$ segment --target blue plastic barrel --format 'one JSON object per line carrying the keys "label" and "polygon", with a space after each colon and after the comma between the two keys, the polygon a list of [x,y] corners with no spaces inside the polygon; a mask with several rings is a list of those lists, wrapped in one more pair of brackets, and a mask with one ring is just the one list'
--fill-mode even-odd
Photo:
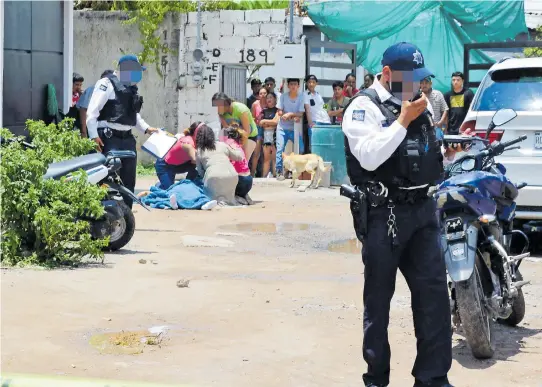
{"label": "blue plastic barrel", "polygon": [[340,125],[316,125],[312,127],[311,146],[311,152],[320,156],[326,162],[332,162],[332,167],[330,181],[331,185],[349,184],[349,180],[346,169],[346,163],[344,145],[344,136]]}

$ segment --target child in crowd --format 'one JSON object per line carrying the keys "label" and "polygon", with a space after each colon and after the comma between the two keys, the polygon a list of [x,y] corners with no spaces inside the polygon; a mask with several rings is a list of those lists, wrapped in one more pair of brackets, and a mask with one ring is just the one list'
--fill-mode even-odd
{"label": "child in crowd", "polygon": [[330,118],[327,112],[324,108],[324,100],[316,89],[319,81],[315,75],[309,75],[305,78],[307,89],[304,93],[304,104],[308,125],[308,131],[309,143],[312,136],[312,127],[315,125],[326,125],[331,124]]}
{"label": "child in crowd", "polygon": [[342,122],[344,109],[349,102],[350,98],[344,96],[343,91],[343,82],[334,82],[332,86],[333,88],[333,97],[330,101],[328,107],[328,114],[331,119],[333,124],[341,124]]}
{"label": "child in crowd", "polygon": [[262,177],[267,177],[271,169],[274,177],[276,177],[276,149],[275,145],[276,141],[276,129],[279,118],[278,115],[278,108],[276,107],[277,99],[275,93],[271,92],[267,93],[266,107],[262,112],[262,118],[260,121],[260,125],[263,129],[264,162],[262,168]]}
{"label": "child in crowd", "polygon": [[[246,156],[244,156],[240,161],[230,160],[238,175],[238,183],[235,192],[235,198],[240,204],[247,205],[253,204],[252,200],[248,194],[252,187],[253,180]],[[248,139],[248,134],[237,125],[233,125],[224,130],[227,137],[225,142],[234,149],[239,150],[244,154],[243,147]]]}

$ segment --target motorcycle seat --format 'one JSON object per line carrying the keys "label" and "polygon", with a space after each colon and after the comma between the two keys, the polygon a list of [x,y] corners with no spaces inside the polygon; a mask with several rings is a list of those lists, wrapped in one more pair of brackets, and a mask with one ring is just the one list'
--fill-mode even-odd
{"label": "motorcycle seat", "polygon": [[132,151],[122,150],[112,150],[107,153],[107,157],[110,158],[117,158],[121,159],[128,158],[134,158],[136,157],[136,153]]}
{"label": "motorcycle seat", "polygon": [[81,156],[71,159],[55,163],[50,164],[44,177],[46,179],[58,179],[72,172],[76,171],[80,169],[86,170],[102,165],[106,164],[106,158],[103,154],[99,153],[90,154]]}

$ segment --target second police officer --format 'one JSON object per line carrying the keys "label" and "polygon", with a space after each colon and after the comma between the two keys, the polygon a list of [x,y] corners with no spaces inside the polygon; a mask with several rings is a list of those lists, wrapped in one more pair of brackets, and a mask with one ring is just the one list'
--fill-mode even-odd
{"label": "second police officer", "polygon": [[[137,153],[136,146],[136,140],[132,133],[131,128],[135,127],[146,134],[155,133],[158,129],[150,127],[141,117],[139,113],[142,107],[143,99],[138,93],[137,83],[142,80],[142,73],[145,69],[134,55],[125,55],[120,58],[118,71],[113,74],[107,74],[97,82],[91,97],[87,111],[87,129],[89,138],[94,140],[98,145],[98,149],[105,154],[113,150],[128,150]],[[130,191],[134,192],[136,179],[137,162],[137,158],[123,158],[119,175],[124,184]],[[124,202],[131,208],[133,203],[132,198],[123,195]]]}
{"label": "second police officer", "polygon": [[425,67],[423,55],[416,46],[402,42],[389,47],[383,55],[382,63],[383,69],[371,87],[358,93],[345,109],[342,127],[344,133],[347,170],[351,183],[358,188],[350,192],[350,197],[357,195],[351,206],[356,233],[362,242],[362,258],[364,265],[364,327],[363,356],[369,367],[363,377],[366,386],[388,386],[390,377],[390,349],[388,334],[390,303],[394,293],[397,268],[402,272],[410,289],[417,347],[417,354],[412,373],[415,379],[415,386],[451,387],[447,378],[452,359],[450,310],[445,265],[439,245],[439,227],[436,215],[436,205],[428,196],[428,188],[439,180],[443,171],[443,157],[440,145],[436,138],[428,101],[419,91],[419,81],[433,74]]}

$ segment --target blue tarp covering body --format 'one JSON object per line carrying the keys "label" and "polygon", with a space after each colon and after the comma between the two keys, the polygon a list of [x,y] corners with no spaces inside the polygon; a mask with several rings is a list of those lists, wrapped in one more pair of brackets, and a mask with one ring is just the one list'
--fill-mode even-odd
{"label": "blue tarp covering body", "polygon": [[[381,57],[386,48],[398,42],[405,41],[417,45],[424,55],[426,66],[435,73],[434,87],[442,91],[449,91],[451,74],[455,71],[463,71],[463,47],[464,43],[485,42],[500,42],[515,38],[518,34],[527,32],[523,1],[359,1],[337,0],[310,0],[305,2],[309,16],[322,32],[332,41],[357,44],[357,62],[370,72],[377,73],[381,71]],[[482,52],[471,52],[471,63],[486,63],[494,61]]]}
{"label": "blue tarp covering body", "polygon": [[205,193],[201,179],[194,181],[185,179],[174,184],[166,190],[153,186],[150,189],[150,194],[142,198],[143,203],[153,208],[166,209],[171,208],[169,196],[174,193],[177,199],[177,202],[179,209],[201,209],[202,206],[212,200]]}

